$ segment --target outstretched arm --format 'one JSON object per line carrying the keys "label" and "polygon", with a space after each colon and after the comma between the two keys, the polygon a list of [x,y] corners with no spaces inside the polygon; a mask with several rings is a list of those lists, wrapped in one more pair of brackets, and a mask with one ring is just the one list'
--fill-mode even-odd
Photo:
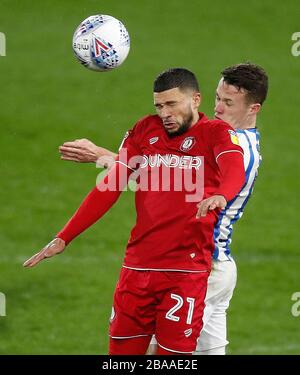
{"label": "outstretched arm", "polygon": [[82,163],[86,163],[91,162],[96,163],[100,166],[105,167],[110,167],[117,155],[113,152],[107,149],[100,147],[96,145],[88,139],[78,139],[74,141],[66,142],[58,148],[61,155],[62,160],[72,161]]}
{"label": "outstretched arm", "polygon": [[102,217],[117,200],[125,186],[132,171],[125,165],[117,162],[102,181],[89,193],[73,216],[64,227],[57,235],[55,239],[53,240],[40,251],[33,256],[24,263],[24,267],[32,267],[34,266],[44,259],[51,257],[62,252],[67,244]]}

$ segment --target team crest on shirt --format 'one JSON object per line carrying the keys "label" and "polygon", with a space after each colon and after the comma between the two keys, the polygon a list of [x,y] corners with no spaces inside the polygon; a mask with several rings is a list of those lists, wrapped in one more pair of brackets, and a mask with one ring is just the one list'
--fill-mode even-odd
{"label": "team crest on shirt", "polygon": [[236,145],[239,145],[239,142],[238,137],[235,131],[231,130],[228,130],[228,132],[229,132],[232,143]]}
{"label": "team crest on shirt", "polygon": [[151,145],[157,142],[159,138],[160,137],[153,137],[149,139],[149,144]]}
{"label": "team crest on shirt", "polygon": [[193,137],[188,137],[184,139],[180,147],[180,150],[185,152],[188,151],[194,146],[195,142],[195,138]]}

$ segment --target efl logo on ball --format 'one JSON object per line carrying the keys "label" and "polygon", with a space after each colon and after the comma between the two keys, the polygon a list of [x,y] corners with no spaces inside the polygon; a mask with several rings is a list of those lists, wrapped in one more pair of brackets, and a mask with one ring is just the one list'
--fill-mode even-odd
{"label": "efl logo on ball", "polygon": [[77,27],[73,36],[73,50],[79,62],[89,69],[101,72],[111,70],[118,67],[124,62],[128,55],[130,48],[130,38],[127,30],[123,23],[114,17],[107,15],[95,15],[87,18]]}

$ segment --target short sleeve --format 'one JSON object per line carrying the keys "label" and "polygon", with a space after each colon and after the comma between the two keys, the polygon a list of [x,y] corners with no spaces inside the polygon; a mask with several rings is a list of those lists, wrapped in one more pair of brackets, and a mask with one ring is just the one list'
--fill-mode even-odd
{"label": "short sleeve", "polygon": [[212,143],[212,147],[215,159],[218,163],[218,158],[222,155],[226,153],[236,152],[243,155],[243,150],[239,144],[238,137],[234,129],[224,122],[219,122],[213,125],[211,137]]}

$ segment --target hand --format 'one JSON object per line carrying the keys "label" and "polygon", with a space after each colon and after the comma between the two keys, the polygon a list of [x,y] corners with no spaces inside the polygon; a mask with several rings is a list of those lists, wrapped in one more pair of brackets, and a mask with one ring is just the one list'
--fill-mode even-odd
{"label": "hand", "polygon": [[226,199],[221,195],[215,195],[203,200],[197,204],[198,212],[197,210],[196,218],[205,217],[207,213],[208,210],[214,210],[215,208],[219,208],[223,209],[226,207],[227,203]]}
{"label": "hand", "polygon": [[87,139],[79,139],[69,142],[65,142],[63,145],[59,147],[59,151],[61,155],[61,159],[71,161],[85,163],[92,162],[96,162],[99,157],[106,155],[115,155],[111,152],[101,147],[96,146],[94,143]]}
{"label": "hand", "polygon": [[64,251],[66,244],[65,246],[65,241],[59,238],[56,238],[53,240],[48,244],[39,252],[34,255],[26,261],[24,262],[23,266],[26,267],[32,267],[34,266],[44,259],[47,258],[51,257]]}

